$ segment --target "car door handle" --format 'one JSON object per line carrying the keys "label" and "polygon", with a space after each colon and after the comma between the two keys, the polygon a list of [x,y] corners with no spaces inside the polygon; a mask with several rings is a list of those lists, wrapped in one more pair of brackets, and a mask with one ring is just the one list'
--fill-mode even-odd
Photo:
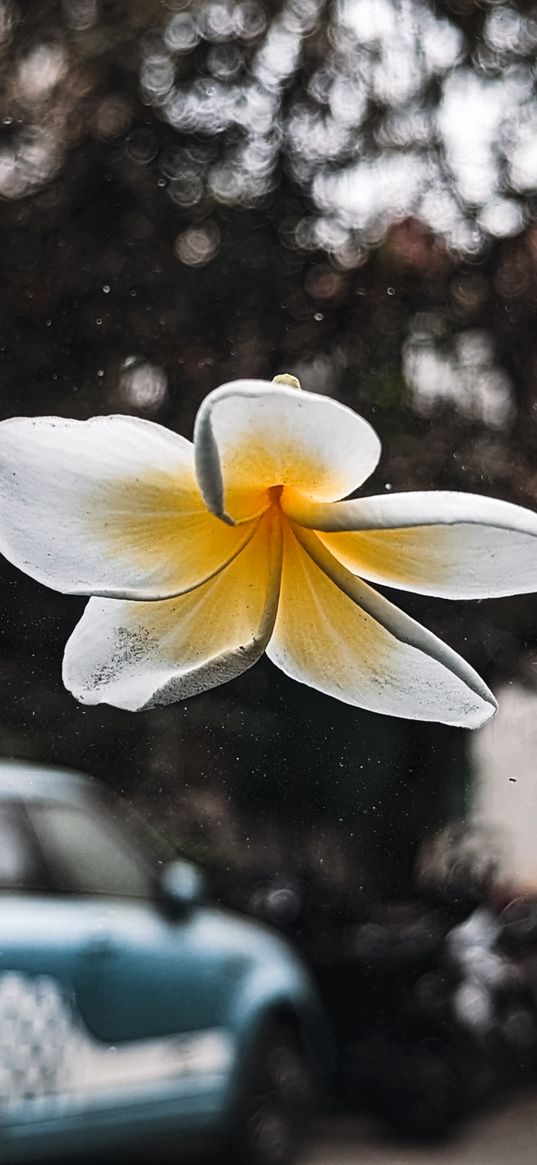
{"label": "car door handle", "polygon": [[89,937],[84,947],[84,953],[91,957],[95,957],[113,954],[116,948],[112,937],[108,931],[104,929],[97,931]]}

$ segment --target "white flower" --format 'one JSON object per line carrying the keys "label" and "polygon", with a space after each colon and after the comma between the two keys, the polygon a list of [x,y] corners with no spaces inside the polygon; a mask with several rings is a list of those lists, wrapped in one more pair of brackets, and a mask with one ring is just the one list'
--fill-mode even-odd
{"label": "white flower", "polygon": [[149,421],[125,416],[98,417],[84,422],[56,418],[12,419],[0,424],[0,549],[12,563],[39,581],[60,591],[93,596],[65,648],[64,683],[81,702],[139,710],[185,698],[236,677],[266,653],[289,676],[353,705],[393,715],[475,727],[487,720],[497,708],[494,696],[472,668],[449,647],[373,590],[368,582],[454,599],[491,597],[537,589],[537,515],[523,508],[481,496],[447,492],[413,492],[340,501],[369,477],[379,459],[380,442],[368,423],[340,403],[281,383],[241,380],[217,388],[203,402],[196,420],[193,443]]}

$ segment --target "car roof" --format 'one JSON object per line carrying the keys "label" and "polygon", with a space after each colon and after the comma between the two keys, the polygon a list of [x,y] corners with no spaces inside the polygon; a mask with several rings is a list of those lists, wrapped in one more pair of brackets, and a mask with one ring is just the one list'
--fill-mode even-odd
{"label": "car roof", "polygon": [[38,801],[51,800],[77,804],[86,803],[100,794],[100,783],[78,772],[34,762],[9,759],[0,759],[0,801],[17,799]]}

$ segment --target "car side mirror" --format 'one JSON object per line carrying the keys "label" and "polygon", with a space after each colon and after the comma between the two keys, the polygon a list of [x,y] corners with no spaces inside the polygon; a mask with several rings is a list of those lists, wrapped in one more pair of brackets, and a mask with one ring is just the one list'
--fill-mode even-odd
{"label": "car side mirror", "polygon": [[159,879],[159,885],[162,902],[169,912],[178,916],[187,914],[191,912],[202,903],[206,895],[206,887],[204,875],[198,867],[186,861],[177,860],[169,863],[164,867]]}

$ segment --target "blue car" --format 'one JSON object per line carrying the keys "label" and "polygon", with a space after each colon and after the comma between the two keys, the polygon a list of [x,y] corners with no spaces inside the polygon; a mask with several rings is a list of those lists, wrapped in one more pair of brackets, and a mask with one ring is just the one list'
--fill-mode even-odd
{"label": "blue car", "polygon": [[289,948],[268,930],[207,903],[200,871],[188,863],[168,860],[147,839],[123,802],[114,800],[98,783],[78,774],[17,762],[0,762],[0,1161],[31,1164],[51,1156],[73,1158],[79,1150],[101,1151],[170,1139],[180,1154],[218,1145],[228,1160],[247,1165],[283,1165],[292,1159],[308,1106],[313,1081],[327,1045],[324,1021],[309,974]]}

